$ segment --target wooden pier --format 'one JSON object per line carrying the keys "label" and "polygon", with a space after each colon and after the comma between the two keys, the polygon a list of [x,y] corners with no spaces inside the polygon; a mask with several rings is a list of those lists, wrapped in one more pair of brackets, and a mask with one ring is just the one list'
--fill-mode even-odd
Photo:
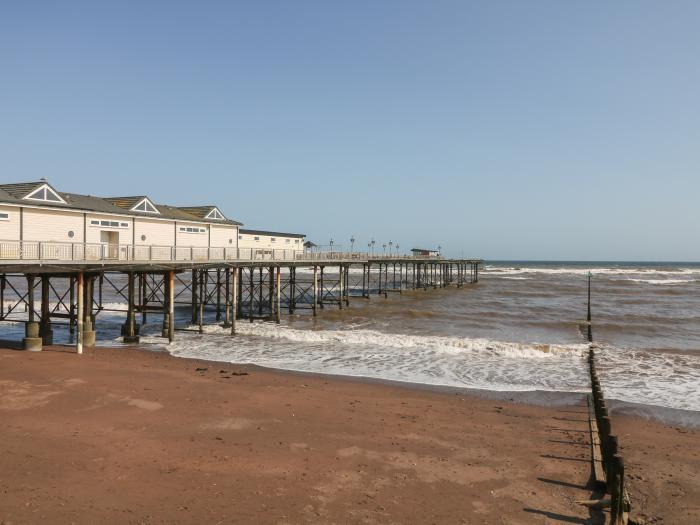
{"label": "wooden pier", "polygon": [[[66,324],[74,339],[77,352],[95,344],[99,313],[112,310],[105,300],[106,293],[126,304],[125,318],[121,331],[124,343],[138,343],[140,328],[154,314],[162,320],[162,337],[172,342],[177,330],[194,330],[204,333],[205,313],[214,313],[216,323],[228,328],[233,336],[238,322],[262,320],[280,323],[282,314],[293,314],[304,310],[313,315],[326,308],[342,309],[349,306],[351,299],[367,299],[374,295],[386,298],[389,294],[417,290],[427,291],[450,286],[458,288],[478,282],[480,260],[411,256],[376,256],[372,254],[328,252],[285,254],[247,252],[243,259],[239,252],[187,260],[172,258],[153,259],[119,258],[83,259],[20,259],[0,261],[0,321],[25,322],[24,349],[37,351],[53,342],[53,326]],[[187,326],[176,326],[175,307],[189,310]]]}

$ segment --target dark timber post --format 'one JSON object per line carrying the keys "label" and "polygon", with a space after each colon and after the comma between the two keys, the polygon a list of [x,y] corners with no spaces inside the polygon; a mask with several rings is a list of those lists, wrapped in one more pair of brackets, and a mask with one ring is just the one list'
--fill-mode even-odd
{"label": "dark timber post", "polygon": [[250,268],[250,278],[249,299],[249,322],[253,324],[253,319],[254,311],[253,313],[254,305],[254,298],[255,300],[254,294],[255,278],[254,273],[255,269],[252,265]]}
{"label": "dark timber post", "polygon": [[312,292],[313,296],[312,301],[312,310],[313,316],[317,316],[318,292],[318,268],[315,264],[313,267],[313,279]]}
{"label": "dark timber post", "polygon": [[170,270],[167,275],[168,283],[167,289],[168,291],[168,296],[167,300],[168,308],[168,316],[169,320],[168,329],[168,339],[171,344],[174,340],[175,318],[174,305],[175,301],[174,284],[174,271]]}
{"label": "dark timber post", "polygon": [[84,311],[84,316],[83,345],[87,347],[94,346],[96,337],[93,322],[92,310],[94,293],[94,285],[95,275],[89,275],[85,277],[85,284],[84,288],[85,292]]}
{"label": "dark timber post", "polygon": [[288,270],[289,274],[288,287],[288,310],[289,314],[293,314],[296,304],[296,267],[289,267]]}
{"label": "dark timber post", "polygon": [[50,297],[50,283],[48,275],[45,274],[41,276],[41,314],[40,335],[42,338],[43,345],[51,345],[53,342],[53,332],[50,319],[50,305],[49,301]]}
{"label": "dark timber post", "polygon": [[230,322],[231,316],[231,271],[229,267],[225,267],[225,291],[224,289],[225,296],[225,315],[224,326],[228,327]]}
{"label": "dark timber post", "polygon": [[126,343],[135,343],[139,342],[139,338],[137,334],[135,323],[134,300],[135,290],[134,275],[132,271],[127,274],[127,297],[128,301],[127,312],[125,323],[122,327],[122,331],[123,341]]}
{"label": "dark timber post", "polygon": [[338,276],[338,293],[339,291],[338,299],[339,309],[343,309],[343,291],[344,285],[343,265],[339,263]]}
{"label": "dark timber post", "polygon": [[69,332],[72,336],[75,331],[75,285],[76,279],[73,275],[69,279]]}
{"label": "dark timber post", "polygon": [[322,310],[324,307],[324,266],[320,266],[320,288],[319,305]]}
{"label": "dark timber post", "polygon": [[269,275],[268,276],[268,294],[270,314],[270,318],[273,319],[275,318],[275,267],[269,267],[268,270]]}
{"label": "dark timber post", "polygon": [[197,269],[192,269],[191,282],[191,310],[192,324],[196,323],[197,319],[197,299],[198,295],[197,288]]}
{"label": "dark timber post", "polygon": [[203,325],[204,303],[206,299],[205,295],[207,287],[207,276],[206,270],[199,270],[199,285],[198,314],[198,330],[200,334],[203,333]]}
{"label": "dark timber post", "polygon": [[276,269],[275,292],[276,297],[276,301],[275,320],[278,325],[281,320],[281,268],[279,265]]}
{"label": "dark timber post", "polygon": [[217,322],[221,320],[221,289],[222,285],[221,276],[221,269],[217,267],[216,272],[216,320]]}
{"label": "dark timber post", "polygon": [[232,287],[233,295],[231,299],[232,303],[231,331],[231,335],[235,335],[236,331],[237,316],[238,306],[238,295],[239,273],[238,268],[234,267],[232,274]]}

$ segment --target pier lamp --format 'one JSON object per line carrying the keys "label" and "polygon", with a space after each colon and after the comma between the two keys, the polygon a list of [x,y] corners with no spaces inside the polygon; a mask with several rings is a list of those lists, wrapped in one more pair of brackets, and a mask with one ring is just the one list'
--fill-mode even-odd
{"label": "pier lamp", "polygon": [[371,247],[372,255],[374,251],[375,241],[373,238],[371,241]]}
{"label": "pier lamp", "polygon": [[438,256],[442,255],[441,254],[441,250],[443,248],[439,245],[437,248],[438,252]]}
{"label": "pier lamp", "polygon": [[383,249],[383,252],[386,253],[386,249],[387,245],[385,244],[382,245]]}
{"label": "pier lamp", "polygon": [[398,256],[399,253],[399,249],[400,247],[398,243],[397,243],[395,247],[396,247],[396,252]]}
{"label": "pier lamp", "polygon": [[392,253],[392,249],[393,241],[390,240],[389,243],[389,254],[391,255]]}
{"label": "pier lamp", "polygon": [[351,236],[350,240],[351,244],[351,252],[355,251],[354,250],[354,246],[355,240],[354,236]]}
{"label": "pier lamp", "polygon": [[330,251],[332,251],[333,250],[334,240],[331,238],[329,242],[330,246]]}

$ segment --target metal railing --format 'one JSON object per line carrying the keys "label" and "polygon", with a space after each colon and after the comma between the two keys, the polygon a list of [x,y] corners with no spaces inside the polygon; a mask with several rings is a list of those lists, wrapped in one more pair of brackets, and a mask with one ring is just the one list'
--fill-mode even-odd
{"label": "metal railing", "polygon": [[372,254],[365,252],[339,252],[327,251],[309,252],[287,249],[271,249],[223,247],[168,246],[97,243],[77,243],[46,241],[0,241],[0,260],[25,262],[34,261],[54,261],[59,262],[82,261],[143,261],[166,262],[189,261],[203,262],[214,261],[313,261],[355,260],[360,261],[381,259],[402,260],[424,260],[429,259],[438,260],[442,257],[412,256],[393,254]]}

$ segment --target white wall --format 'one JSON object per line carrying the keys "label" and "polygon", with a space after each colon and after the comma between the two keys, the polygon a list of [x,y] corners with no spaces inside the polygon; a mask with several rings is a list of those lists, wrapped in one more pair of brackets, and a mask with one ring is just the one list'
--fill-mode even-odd
{"label": "white wall", "polygon": [[174,221],[155,220],[137,217],[134,220],[134,228],[135,240],[134,244],[139,245],[174,246],[175,234],[175,230]]}
{"label": "white wall", "polygon": [[[46,209],[24,208],[23,213],[23,224],[24,240],[29,241],[79,242],[83,242],[83,213],[77,212],[52,210]],[[69,237],[69,231],[74,231],[74,237]]]}
{"label": "white wall", "polygon": [[0,241],[18,241],[20,237],[20,213],[19,208],[10,206],[4,206],[0,205],[0,212],[8,214],[8,219],[0,219]]}
{"label": "white wall", "polygon": [[[201,223],[190,223],[177,221],[177,246],[180,247],[192,246],[197,247],[207,247],[209,242],[208,225]],[[181,232],[179,228],[185,228],[190,227],[204,229],[204,233],[193,233]]]}
{"label": "white wall", "polygon": [[238,227],[231,225],[211,225],[210,230],[211,234],[210,239],[210,245],[213,247],[222,247],[235,249],[238,245]]}

